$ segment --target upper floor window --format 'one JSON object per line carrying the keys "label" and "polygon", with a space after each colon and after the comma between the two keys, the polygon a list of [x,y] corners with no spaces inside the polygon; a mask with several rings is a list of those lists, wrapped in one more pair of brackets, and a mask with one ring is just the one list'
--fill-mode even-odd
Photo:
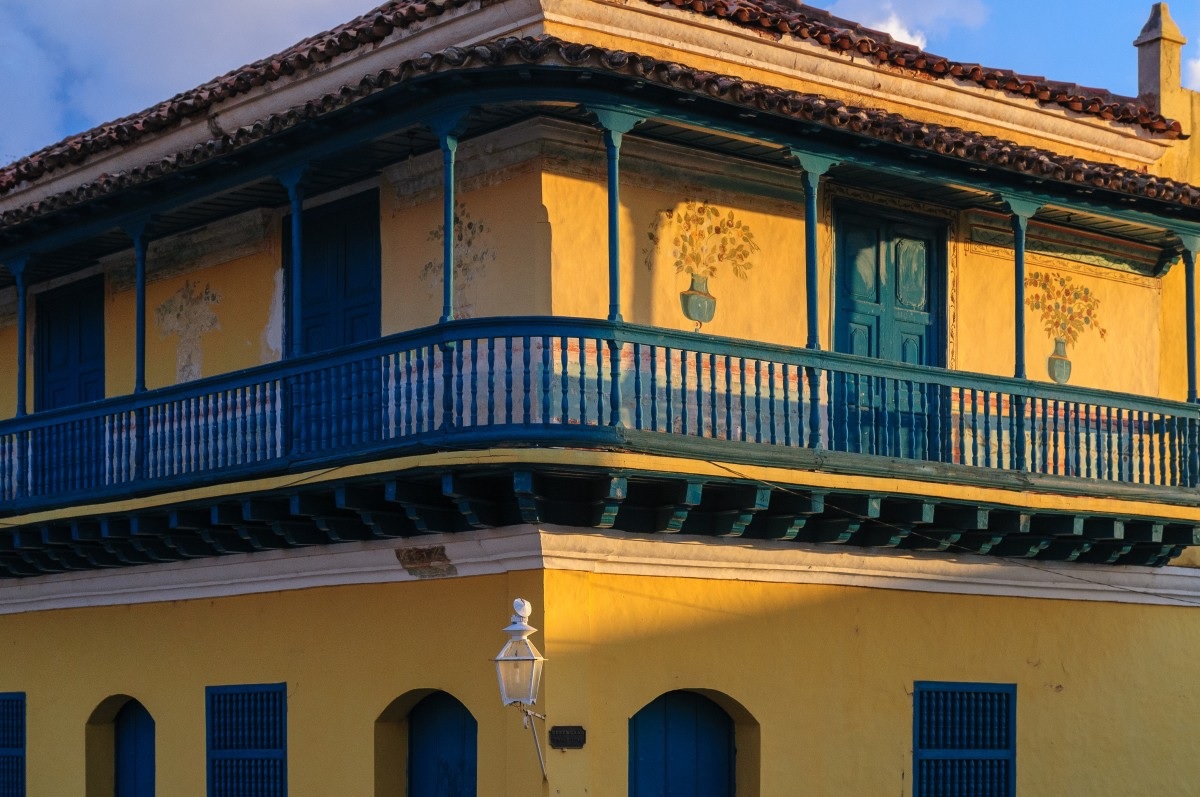
{"label": "upper floor window", "polygon": [[286,731],[286,683],[245,685],[211,686],[206,688],[208,797],[239,797],[250,794],[260,797],[285,797],[287,792]]}
{"label": "upper floor window", "polygon": [[946,797],[966,793],[983,797],[1012,797],[1015,793],[1015,709],[1016,687],[1011,684],[916,682],[914,693],[914,797]]}

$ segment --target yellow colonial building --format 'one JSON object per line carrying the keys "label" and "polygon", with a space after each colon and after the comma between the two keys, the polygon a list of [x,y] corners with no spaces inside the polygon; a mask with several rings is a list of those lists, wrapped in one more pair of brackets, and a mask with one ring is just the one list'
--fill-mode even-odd
{"label": "yellow colonial building", "polygon": [[[1137,37],[1139,98],[950,61],[806,5],[708,0],[393,0],[344,25],[145,110],[53,145],[0,169],[0,796],[744,797],[806,795],[1179,795],[1195,793],[1200,763],[1188,744],[1200,727],[1200,408],[1197,404],[1195,263],[1200,241],[1200,95],[1180,87],[1181,33],[1160,2]],[[533,643],[547,658],[536,705],[503,706],[493,665],[515,598],[532,602]]]}

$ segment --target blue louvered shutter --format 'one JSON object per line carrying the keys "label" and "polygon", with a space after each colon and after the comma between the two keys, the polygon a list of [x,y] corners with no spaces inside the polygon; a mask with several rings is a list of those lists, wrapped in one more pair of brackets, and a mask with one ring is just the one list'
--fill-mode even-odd
{"label": "blue louvered shutter", "polygon": [[0,797],[25,797],[25,746],[26,742],[25,721],[26,702],[24,693],[0,693]]}
{"label": "blue louvered shutter", "polygon": [[207,721],[208,797],[286,797],[286,683],[210,687],[206,689]]}
{"label": "blue louvered shutter", "polygon": [[962,794],[977,797],[1012,797],[1015,793],[1015,685],[930,682],[916,682],[914,693],[914,797],[957,797]]}

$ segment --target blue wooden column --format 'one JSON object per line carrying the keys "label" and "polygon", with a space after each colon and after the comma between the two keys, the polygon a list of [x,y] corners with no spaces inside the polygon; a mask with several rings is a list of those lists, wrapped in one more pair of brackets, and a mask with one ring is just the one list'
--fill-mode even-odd
{"label": "blue wooden column", "polygon": [[1196,297],[1195,274],[1196,256],[1200,248],[1200,235],[1192,234],[1179,234],[1183,247],[1183,260],[1185,268],[1186,335],[1187,355],[1188,401],[1194,403],[1198,402],[1197,389],[1196,313]]}
{"label": "blue wooden column", "polygon": [[[608,321],[616,323],[624,322],[621,307],[620,256],[620,187],[619,172],[620,150],[624,135],[645,119],[644,116],[623,109],[599,106],[588,106],[588,110],[595,115],[602,129],[607,161],[607,190],[608,288],[609,298]],[[609,387],[609,425],[614,428],[623,426],[620,412],[622,404],[621,373],[621,344],[615,337],[609,341],[610,382]]]}
{"label": "blue wooden column", "polygon": [[27,311],[28,297],[27,286],[24,273],[28,260],[27,256],[13,258],[5,265],[15,279],[17,295],[17,363],[16,396],[16,417],[27,415]]}
{"label": "blue wooden column", "polygon": [[1026,198],[1006,194],[1001,197],[1008,205],[1013,214],[1011,221],[1014,238],[1014,287],[1015,293],[1014,368],[1014,378],[1027,379],[1025,356],[1025,277],[1026,237],[1028,222],[1041,207],[1040,203]]}
{"label": "blue wooden column", "polygon": [[818,232],[818,192],[820,177],[838,163],[836,159],[795,149],[791,149],[791,156],[801,165],[805,200],[805,266],[807,337],[806,348],[814,350],[820,350],[819,331],[819,271]]}
{"label": "blue wooden column", "polygon": [[303,254],[302,216],[304,195],[301,185],[307,171],[307,164],[300,164],[278,174],[277,178],[287,191],[290,205],[290,224],[291,257],[284,274],[286,318],[283,331],[283,350],[285,358],[299,355],[302,350],[302,311],[301,290]]}
{"label": "blue wooden column", "polygon": [[125,226],[124,231],[132,240],[135,258],[135,382],[134,393],[140,393],[146,391],[146,254],[148,243],[146,231],[149,219],[140,219]]}
{"label": "blue wooden column", "polygon": [[455,319],[454,292],[456,179],[455,175],[457,150],[460,136],[465,132],[466,119],[470,109],[455,109],[434,117],[429,123],[431,130],[436,134],[443,157],[443,309],[438,323],[450,322]]}
{"label": "blue wooden column", "polygon": [[620,202],[619,183],[619,159],[623,136],[644,120],[644,116],[624,110],[589,105],[588,110],[595,115],[603,131],[607,165],[607,216],[609,305],[608,320],[618,322],[622,321],[620,290],[620,246],[619,223]]}
{"label": "blue wooden column", "polygon": [[[1015,293],[1014,312],[1014,378],[1027,379],[1025,356],[1025,277],[1026,235],[1029,219],[1033,217],[1041,206],[1038,202],[1022,197],[1004,194],[1002,197],[1013,213],[1011,221],[1014,238],[1014,289]],[[1025,432],[1026,397],[1015,392],[1011,411],[1014,417],[1013,449],[1016,469],[1020,471],[1025,470],[1027,459]]]}

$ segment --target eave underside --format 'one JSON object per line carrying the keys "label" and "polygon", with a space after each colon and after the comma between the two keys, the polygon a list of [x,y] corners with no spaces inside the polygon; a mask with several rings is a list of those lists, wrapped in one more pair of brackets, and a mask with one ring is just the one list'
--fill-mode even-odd
{"label": "eave underside", "polygon": [[528,524],[619,531],[638,538],[661,539],[677,534],[782,542],[802,546],[830,544],[867,548],[991,555],[1030,559],[1158,566],[1200,540],[1200,527],[1182,519],[1122,513],[1050,510],[1010,503],[980,503],[881,490],[870,491],[764,481],[732,468],[724,478],[636,469],[529,463],[450,468],[424,468],[314,484],[301,480],[293,486],[172,502],[170,496],[157,497],[134,508],[120,505],[88,507],[85,513],[10,518],[0,536],[0,577],[22,577],[353,542],[406,538]]}
{"label": "eave underside", "polygon": [[[542,116],[595,127],[591,108],[617,106],[647,118],[630,136],[711,153],[725,159],[798,172],[790,148],[815,149],[836,161],[826,180],[894,193],[949,207],[1006,211],[998,190],[1022,191],[1045,201],[1038,218],[1163,249],[1165,267],[1180,247],[1174,228],[1200,228],[1189,208],[1172,201],[1176,191],[1164,182],[1161,197],[1126,195],[1105,186],[1111,176],[1094,175],[1079,183],[1046,174],[975,162],[963,152],[990,150],[995,142],[956,140],[956,131],[942,131],[935,147],[926,128],[897,131],[893,142],[869,133],[854,114],[834,125],[806,122],[754,107],[755,100],[732,90],[718,97],[590,68],[531,65],[441,72],[401,82],[340,107],[247,134],[243,143],[214,141],[212,147],[131,173],[114,175],[70,194],[42,200],[0,231],[0,264],[27,255],[26,282],[31,285],[84,268],[104,256],[130,248],[126,229],[132,221],[147,221],[150,239],[159,239],[253,209],[286,207],[288,196],[277,175],[300,162],[306,166],[305,195],[314,196],[367,179],[395,162],[439,149],[428,120],[450,106],[471,108],[462,141]],[[0,269],[0,289],[13,283],[12,275]],[[1154,193],[1154,177],[1144,176],[1143,193]],[[842,107],[834,101],[823,114]]]}

